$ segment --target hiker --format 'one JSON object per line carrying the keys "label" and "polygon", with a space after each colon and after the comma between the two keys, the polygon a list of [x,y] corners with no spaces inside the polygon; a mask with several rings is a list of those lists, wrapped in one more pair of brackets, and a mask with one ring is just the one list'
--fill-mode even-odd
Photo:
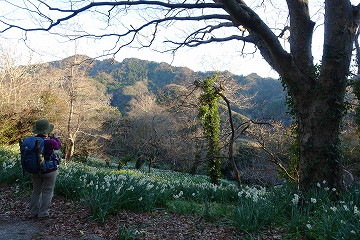
{"label": "hiker", "polygon": [[[54,188],[57,174],[57,163],[48,169],[41,171],[37,174],[31,174],[32,178],[32,182],[33,188],[30,200],[29,208],[30,210],[30,218],[46,219],[49,218],[49,209],[53,195]],[[33,133],[36,134],[36,137],[40,137],[44,139],[43,157],[45,161],[49,160],[54,152],[54,150],[59,150],[61,146],[61,143],[58,137],[51,133],[55,125],[50,124],[48,120],[43,119],[35,122],[33,129]]]}

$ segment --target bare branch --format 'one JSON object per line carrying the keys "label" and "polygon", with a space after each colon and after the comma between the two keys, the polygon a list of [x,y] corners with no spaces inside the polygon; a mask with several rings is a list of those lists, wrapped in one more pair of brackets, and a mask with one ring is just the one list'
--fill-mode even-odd
{"label": "bare branch", "polygon": [[166,43],[170,43],[178,45],[178,47],[174,49],[168,50],[166,51],[173,51],[178,49],[183,46],[192,47],[196,47],[200,45],[211,43],[227,42],[233,40],[240,40],[248,42],[252,42],[252,40],[250,37],[246,37],[235,35],[234,35],[227,37],[223,38],[219,38],[211,37],[210,39],[206,40],[201,40],[197,39],[191,40],[187,42],[176,42],[168,40],[169,41],[163,41]]}
{"label": "bare branch", "polygon": [[285,166],[282,164],[280,159],[274,154],[263,144],[259,141],[257,143],[260,148],[266,153],[267,153],[270,158],[271,162],[272,162],[280,169],[285,173],[287,177],[295,182],[298,182],[298,179],[289,173]]}
{"label": "bare branch", "polygon": [[[137,6],[141,5],[148,6],[154,6],[166,8],[171,9],[202,9],[206,8],[221,9],[223,4],[207,3],[185,4],[186,3],[173,4],[168,2],[154,1],[129,1],[107,2],[92,2],[80,8],[76,9],[64,9],[52,7],[44,2],[39,0],[39,2],[45,6],[51,11],[62,13],[69,13],[69,14],[61,18],[54,20],[48,17],[41,12],[38,7],[34,6],[36,11],[31,10],[27,8],[25,10],[35,13],[43,17],[49,21],[49,25],[46,27],[31,28],[27,28],[12,24],[6,22],[0,19],[0,22],[7,26],[6,28],[0,31],[1,34],[13,28],[19,29],[23,31],[48,31],[63,22],[65,22],[75,17],[81,13],[86,11],[92,8],[99,7],[112,7],[108,12],[112,9],[117,6]],[[25,9],[12,3],[8,2],[8,3],[21,9]]]}

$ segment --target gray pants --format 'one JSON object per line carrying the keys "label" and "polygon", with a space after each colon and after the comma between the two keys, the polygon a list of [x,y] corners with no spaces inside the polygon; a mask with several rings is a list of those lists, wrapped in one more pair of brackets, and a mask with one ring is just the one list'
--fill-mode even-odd
{"label": "gray pants", "polygon": [[49,173],[37,175],[38,174],[32,174],[33,191],[32,192],[29,207],[31,216],[45,217],[49,215],[49,210],[53,194],[57,174],[57,170]]}

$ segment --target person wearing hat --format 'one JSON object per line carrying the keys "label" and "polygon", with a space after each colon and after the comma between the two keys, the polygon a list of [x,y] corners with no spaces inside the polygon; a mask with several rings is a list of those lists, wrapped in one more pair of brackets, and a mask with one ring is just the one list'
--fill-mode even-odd
{"label": "person wearing hat", "polygon": [[[54,167],[45,171],[43,171],[38,174],[32,174],[32,182],[33,188],[30,200],[29,208],[30,210],[30,218],[46,219],[49,218],[49,210],[53,195],[53,192],[55,185],[57,173],[57,167],[55,164]],[[45,161],[50,159],[50,157],[54,152],[54,150],[59,150],[61,147],[61,143],[58,137],[51,133],[55,126],[45,119],[42,119],[35,122],[33,129],[33,133],[38,137],[44,138],[44,151],[43,153]]]}

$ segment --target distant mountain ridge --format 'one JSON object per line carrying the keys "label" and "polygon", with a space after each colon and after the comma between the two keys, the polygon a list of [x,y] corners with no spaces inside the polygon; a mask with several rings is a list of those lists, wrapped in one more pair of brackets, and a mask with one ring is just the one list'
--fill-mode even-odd
{"label": "distant mountain ridge", "polygon": [[[106,86],[107,92],[112,95],[111,104],[119,109],[122,113],[126,113],[126,103],[131,100],[131,96],[126,95],[123,91],[126,86],[133,86],[140,81],[147,81],[148,90],[155,94],[160,90],[170,84],[188,86],[192,85],[195,79],[203,79],[207,77],[212,76],[215,72],[196,72],[186,67],[175,67],[163,62],[161,63],[133,58],[127,58],[120,62],[113,59],[97,60],[91,60],[86,56],[78,55],[77,58],[86,61],[92,61],[87,74]],[[223,72],[219,74],[225,74],[230,76],[235,80],[237,84],[246,85],[247,89],[243,90],[242,94],[246,96],[252,97],[251,101],[254,106],[250,109],[236,109],[240,113],[254,119],[274,119],[289,123],[290,119],[285,99],[286,94],[280,81],[272,78],[262,78],[255,73],[245,76],[239,75],[235,75],[229,72]],[[51,66],[60,67],[63,63],[72,57],[70,57],[60,61],[51,62]]]}

